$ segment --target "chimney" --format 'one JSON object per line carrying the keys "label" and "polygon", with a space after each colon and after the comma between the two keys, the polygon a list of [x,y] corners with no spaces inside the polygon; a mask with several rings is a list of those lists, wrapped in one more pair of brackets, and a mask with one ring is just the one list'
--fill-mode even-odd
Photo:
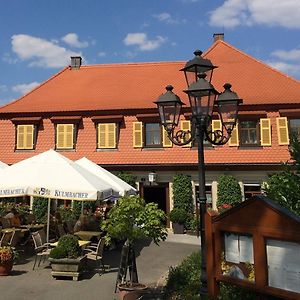
{"label": "chimney", "polygon": [[224,33],[215,33],[214,35],[213,33],[214,42],[215,42],[219,40],[225,41],[224,40]]}
{"label": "chimney", "polygon": [[78,56],[72,56],[71,59],[71,69],[79,69],[82,63],[82,57]]}

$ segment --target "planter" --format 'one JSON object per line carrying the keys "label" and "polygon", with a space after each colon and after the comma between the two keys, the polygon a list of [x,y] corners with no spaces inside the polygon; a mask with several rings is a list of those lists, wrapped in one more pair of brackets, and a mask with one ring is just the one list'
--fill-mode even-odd
{"label": "planter", "polygon": [[11,261],[1,262],[0,265],[0,276],[5,276],[9,275],[11,270],[12,270],[13,264],[13,260],[9,260]]}
{"label": "planter", "polygon": [[184,225],[177,223],[172,223],[172,226],[174,234],[183,234],[184,232]]}
{"label": "planter", "polygon": [[120,284],[118,285],[119,293],[119,299],[122,300],[135,300],[139,298],[144,293],[147,288],[147,286],[143,284],[139,283],[133,283],[129,284],[127,283],[125,284]]}
{"label": "planter", "polygon": [[75,280],[79,280],[78,279],[81,274],[82,273],[85,262],[85,257],[78,257],[80,258],[73,259],[65,258],[59,259],[49,258],[49,260],[51,264],[52,270],[51,274],[54,278],[59,276],[66,277],[72,277],[74,281]]}

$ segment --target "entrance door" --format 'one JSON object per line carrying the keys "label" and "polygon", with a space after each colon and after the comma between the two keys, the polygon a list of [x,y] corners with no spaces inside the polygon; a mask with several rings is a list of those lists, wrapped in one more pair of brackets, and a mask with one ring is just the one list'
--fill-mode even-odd
{"label": "entrance door", "polygon": [[143,197],[147,203],[153,202],[158,204],[158,208],[164,211],[166,214],[169,213],[169,193],[168,184],[164,184],[160,183],[156,185],[143,185],[140,190],[141,192],[141,197]]}

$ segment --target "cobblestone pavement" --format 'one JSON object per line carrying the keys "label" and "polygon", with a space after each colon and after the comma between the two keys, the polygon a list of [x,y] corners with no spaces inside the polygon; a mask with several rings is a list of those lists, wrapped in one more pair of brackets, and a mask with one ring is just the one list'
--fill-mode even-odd
{"label": "cobblestone pavement", "polygon": [[[17,263],[13,268],[11,275],[0,277],[0,300],[34,300],[38,299],[49,300],[57,299],[72,300],[82,299],[87,300],[91,299],[108,300],[118,299],[118,294],[114,293],[117,274],[120,257],[120,250],[106,250],[104,253],[104,261],[105,265],[110,265],[110,270],[101,276],[92,271],[84,273],[81,279],[77,281],[57,279],[57,281],[51,277],[51,268],[47,261],[33,271],[33,257],[29,248],[20,256],[25,258]],[[191,236],[169,234],[168,239],[158,246],[146,240],[141,241],[137,245],[137,267],[140,282],[153,285],[160,281],[167,272],[170,266],[177,265],[185,257],[195,251],[199,250],[199,238]]]}

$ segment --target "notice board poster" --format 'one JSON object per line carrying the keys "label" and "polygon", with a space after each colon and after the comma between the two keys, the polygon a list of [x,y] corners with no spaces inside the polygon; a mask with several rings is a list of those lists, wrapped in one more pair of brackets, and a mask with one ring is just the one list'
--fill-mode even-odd
{"label": "notice board poster", "polygon": [[294,292],[300,293],[300,243],[276,240],[272,239],[268,239],[266,242],[266,247],[268,270],[268,282],[269,286],[286,290]]}
{"label": "notice board poster", "polygon": [[230,232],[224,232],[224,257],[222,254],[221,267],[222,274],[228,276],[240,279],[245,280],[255,281],[254,260],[253,249],[253,239],[251,235],[247,234],[238,234]]}
{"label": "notice board poster", "polygon": [[225,260],[229,262],[236,263],[245,262],[254,263],[253,252],[253,241],[252,236],[248,235],[235,234],[233,233],[226,232],[225,235]]}

